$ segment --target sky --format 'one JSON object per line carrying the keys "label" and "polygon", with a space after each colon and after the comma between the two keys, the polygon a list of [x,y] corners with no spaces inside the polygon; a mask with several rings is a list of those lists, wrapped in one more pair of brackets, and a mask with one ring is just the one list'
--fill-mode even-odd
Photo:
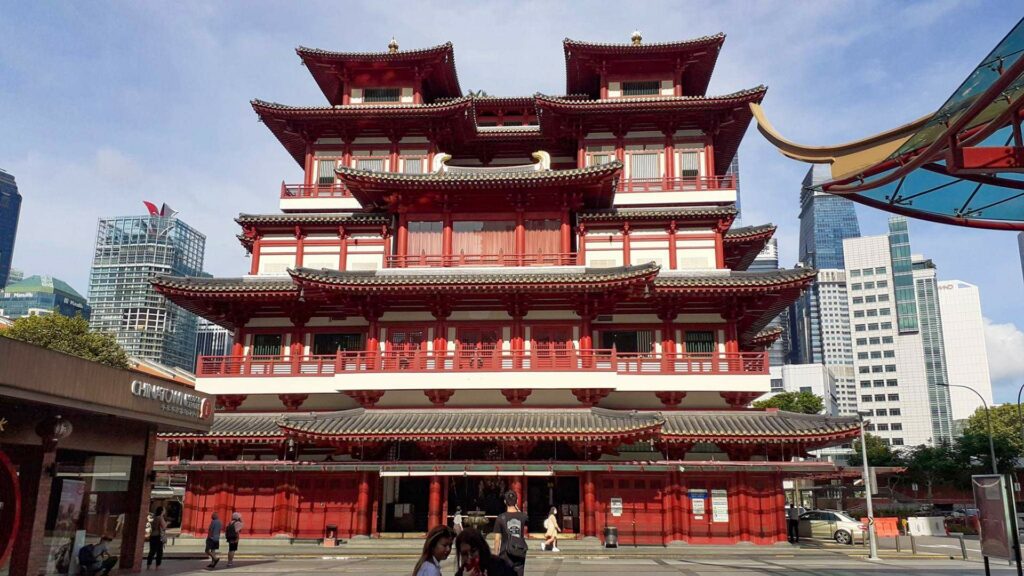
{"label": "sky", "polygon": [[[297,105],[321,105],[327,102],[293,50],[299,45],[342,51],[383,51],[393,35],[405,50],[453,41],[462,89],[482,89],[492,95],[564,94],[563,38],[624,43],[637,28],[647,42],[672,41],[723,32],[727,35],[708,94],[720,94],[764,84],[769,88],[763,105],[774,126],[790,140],[820,145],[850,141],[899,125],[935,110],[1023,14],[1019,0],[697,1],[598,2],[594,1],[439,2],[61,2],[0,0],[0,166],[16,176],[24,201],[13,265],[29,274],[52,274],[85,294],[98,217],[145,213],[142,200],[170,204],[185,222],[207,235],[205,268],[216,276],[239,276],[249,270],[245,252],[235,238],[237,213],[276,213],[280,182],[300,182],[300,168],[256,117],[248,102],[255,98]],[[996,402],[1013,401],[1024,376],[1024,282],[1015,235],[910,221],[912,250],[934,259],[940,279],[959,279],[980,286]],[[800,182],[809,167],[781,156],[751,126],[740,149],[743,224],[776,223],[782,263],[796,263]],[[857,206],[863,235],[885,234],[888,214]]]}

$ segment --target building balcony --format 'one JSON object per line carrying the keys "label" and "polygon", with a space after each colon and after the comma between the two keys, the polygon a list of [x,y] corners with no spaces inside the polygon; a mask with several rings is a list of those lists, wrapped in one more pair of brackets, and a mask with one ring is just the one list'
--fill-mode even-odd
{"label": "building balcony", "polygon": [[578,256],[574,253],[526,254],[469,254],[445,255],[437,254],[429,255],[425,254],[415,255],[391,255],[385,258],[385,267],[390,268],[452,267],[510,267],[533,266],[567,266],[576,265]]}
{"label": "building balcony", "polygon": [[314,185],[288,184],[281,182],[280,207],[283,211],[349,210],[360,208],[360,204],[343,184],[327,185]]}
{"label": "building balcony", "polygon": [[769,374],[766,352],[713,353],[703,354],[624,353],[611,349],[536,351],[530,350],[514,351],[496,349],[490,350],[476,349],[436,352],[424,350],[409,352],[340,351],[332,355],[276,356],[202,356],[198,363],[197,376],[207,377],[240,376],[326,376],[354,372],[385,372],[462,371],[485,372],[520,371],[583,371],[628,374],[671,374],[675,375],[698,374]]}
{"label": "building balcony", "polygon": [[735,175],[718,176],[638,178],[622,178],[616,191],[615,206],[687,203],[728,203],[735,202],[739,178]]}

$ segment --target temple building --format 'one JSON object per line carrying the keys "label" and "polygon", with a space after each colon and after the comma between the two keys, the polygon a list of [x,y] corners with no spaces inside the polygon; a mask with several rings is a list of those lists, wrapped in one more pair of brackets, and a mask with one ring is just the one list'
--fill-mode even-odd
{"label": "temple building", "polygon": [[518,97],[466,96],[461,90],[451,43],[426,49],[349,54],[299,47],[298,55],[326,96],[327,105],[298,107],[253,100],[257,116],[303,169],[303,182],[280,185],[280,214],[240,214],[240,242],[251,255],[249,274],[234,278],[157,277],[153,285],[176,304],[235,332],[231,354],[198,359],[197,389],[217,396],[217,411],[211,432],[166,434],[169,458],[159,469],[188,477],[182,532],[202,535],[212,511],[243,513],[248,537],[373,537],[422,532],[450,519],[456,508],[485,530],[502,507],[500,492],[515,489],[537,535],[551,506],[557,506],[567,537],[601,537],[605,526],[617,526],[623,544],[778,542],[785,540],[783,480],[830,473],[832,463],[802,460],[812,450],[848,441],[859,432],[856,419],[749,409],[749,402],[771,389],[766,350],[780,333],[766,327],[816,277],[813,268],[746,270],[774,233],[774,226],[733,227],[738,175],[728,170],[765,87],[718,96],[705,95],[725,35],[668,43],[645,43],[637,33],[630,44],[565,41],[566,95]]}

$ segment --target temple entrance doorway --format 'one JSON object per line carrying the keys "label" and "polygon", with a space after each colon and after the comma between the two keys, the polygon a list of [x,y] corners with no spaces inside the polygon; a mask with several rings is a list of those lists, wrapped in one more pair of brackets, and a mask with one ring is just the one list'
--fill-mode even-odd
{"label": "temple entrance doorway", "polygon": [[503,501],[503,494],[510,488],[511,484],[509,477],[487,476],[454,476],[449,478],[447,500],[447,511],[449,524],[457,508],[461,508],[463,519],[463,526],[467,528],[474,527],[487,534],[492,530],[496,516],[504,512],[506,508]]}
{"label": "temple entrance doorway", "polygon": [[385,477],[381,479],[382,485],[382,498],[379,510],[378,529],[380,533],[423,533],[427,531],[429,506],[430,479],[425,477]]}
{"label": "temple entrance doorway", "polygon": [[538,535],[544,534],[544,523],[552,507],[557,508],[557,518],[561,529],[566,536],[579,533],[580,525],[579,511],[580,497],[580,485],[579,478],[575,476],[552,476],[548,477],[532,477],[527,479],[527,506],[523,509],[527,512],[529,519],[529,530],[531,534]]}

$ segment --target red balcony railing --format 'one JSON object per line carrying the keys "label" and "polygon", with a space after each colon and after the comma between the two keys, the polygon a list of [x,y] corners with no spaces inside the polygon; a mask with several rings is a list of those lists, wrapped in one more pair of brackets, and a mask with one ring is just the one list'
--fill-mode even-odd
{"label": "red balcony railing", "polygon": [[504,351],[496,348],[492,350],[421,351],[409,352],[339,352],[333,355],[287,356],[201,356],[197,366],[197,375],[203,377],[333,376],[337,374],[371,372],[433,372],[578,371],[607,372],[628,375],[700,374],[705,375],[759,375],[768,373],[768,356],[763,352],[691,354],[619,353],[613,349]]}
{"label": "red balcony railing", "polygon": [[576,265],[576,253],[554,253],[552,254],[528,254],[520,255],[488,254],[428,255],[424,254],[416,255],[391,255],[386,258],[385,266],[389,268],[477,266],[489,267],[512,266],[545,266]]}
{"label": "red balcony railing", "polygon": [[306,198],[346,198],[353,197],[351,193],[343,184],[327,185],[308,185],[286,184],[282,182],[281,187],[281,199]]}
{"label": "red balcony railing", "polygon": [[736,189],[739,181],[735,175],[720,176],[681,177],[671,178],[625,178],[620,181],[618,191],[624,193],[684,191],[725,190]]}

